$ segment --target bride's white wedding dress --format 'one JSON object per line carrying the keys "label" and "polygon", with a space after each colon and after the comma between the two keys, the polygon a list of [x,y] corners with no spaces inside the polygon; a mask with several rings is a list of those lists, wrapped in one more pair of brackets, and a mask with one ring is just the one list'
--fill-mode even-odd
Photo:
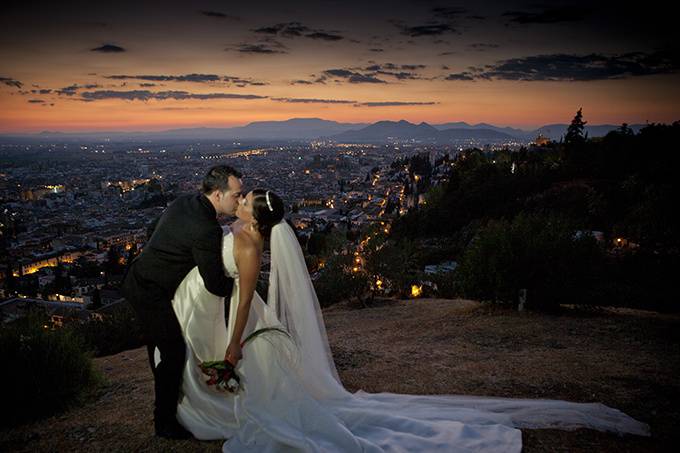
{"label": "bride's white wedding dress", "polygon": [[295,341],[278,332],[264,334],[245,344],[237,368],[243,389],[236,394],[218,392],[207,385],[198,365],[202,361],[223,359],[233,330],[239,301],[238,271],[233,255],[234,236],[230,232],[223,237],[223,259],[227,273],[235,279],[228,320],[225,324],[223,299],[206,291],[197,267],[191,271],[177,289],[173,304],[187,344],[187,358],[183,376],[182,399],[178,406],[178,421],[200,440],[224,439],[223,452],[304,452],[443,452],[460,451],[521,452],[521,428],[551,428],[570,429],[584,427],[621,433],[648,435],[648,426],[600,403],[584,404],[552,400],[517,399],[448,395],[414,395],[386,393],[347,392],[341,384],[332,360],[320,311],[304,262],[291,228],[282,221],[272,234],[272,271],[267,303],[255,292],[243,338],[256,329],[272,326],[288,329]]}

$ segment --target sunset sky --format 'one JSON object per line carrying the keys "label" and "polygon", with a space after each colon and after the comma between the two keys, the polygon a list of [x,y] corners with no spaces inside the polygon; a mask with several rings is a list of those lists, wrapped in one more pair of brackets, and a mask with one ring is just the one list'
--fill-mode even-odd
{"label": "sunset sky", "polygon": [[30,2],[3,10],[0,27],[0,133],[52,131],[159,130],[180,127],[231,127],[255,121],[310,117],[346,122],[368,122],[404,119],[413,122],[443,123],[453,121],[482,122],[528,129],[553,122],[567,123],[580,106],[589,124],[667,122],[680,119],[680,67],[678,26],[668,8],[659,2],[640,2],[637,9],[624,9],[621,2],[533,2],[325,1],[231,2],[53,2],[43,5]]}

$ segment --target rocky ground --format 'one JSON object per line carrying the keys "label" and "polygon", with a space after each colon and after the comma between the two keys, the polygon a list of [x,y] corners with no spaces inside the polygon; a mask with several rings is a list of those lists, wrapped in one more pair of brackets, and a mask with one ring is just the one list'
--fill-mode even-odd
{"label": "rocky ground", "polygon": [[[324,310],[329,339],[342,381],[349,391],[388,392],[419,394],[466,394],[511,397],[547,398],[586,402],[597,401],[619,409],[651,426],[653,437],[619,436],[595,431],[523,430],[524,452],[583,452],[674,451],[680,439],[676,426],[680,420],[678,405],[680,398],[680,316],[622,309],[585,312],[568,308],[560,315],[518,313],[509,309],[462,300],[419,299],[399,301],[387,300],[377,301],[367,309],[350,304],[340,304]],[[10,430],[0,430],[0,451],[116,451],[187,452],[220,451],[221,442],[171,441],[155,438],[152,431],[152,381],[144,347],[94,361],[106,380],[82,405],[62,414]]]}

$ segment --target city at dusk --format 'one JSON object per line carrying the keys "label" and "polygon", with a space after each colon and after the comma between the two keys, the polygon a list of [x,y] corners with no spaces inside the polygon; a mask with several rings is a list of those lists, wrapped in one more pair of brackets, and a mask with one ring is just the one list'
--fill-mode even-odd
{"label": "city at dusk", "polygon": [[680,177],[680,37],[672,5],[660,2],[402,1],[17,2],[4,8],[0,23],[0,355],[5,363],[0,377],[0,451],[204,452],[421,453],[657,452],[677,450],[680,390],[680,311],[676,282],[680,259]]}

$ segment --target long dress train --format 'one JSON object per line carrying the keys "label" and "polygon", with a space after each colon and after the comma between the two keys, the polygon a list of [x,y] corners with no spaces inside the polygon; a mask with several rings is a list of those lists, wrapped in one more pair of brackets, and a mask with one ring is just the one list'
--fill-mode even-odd
{"label": "long dress train", "polygon": [[[575,403],[557,400],[504,398],[450,395],[413,395],[389,393],[348,392],[330,373],[320,373],[311,380],[300,367],[300,358],[293,343],[282,334],[262,335],[243,346],[243,357],[235,367],[241,378],[242,389],[238,394],[222,393],[208,386],[198,366],[201,361],[223,359],[234,326],[239,300],[238,272],[233,256],[233,234],[229,233],[223,238],[223,257],[226,270],[236,280],[230,300],[230,316],[225,324],[223,299],[206,291],[197,267],[190,271],[177,290],[173,302],[187,345],[187,357],[183,377],[182,398],[178,406],[178,420],[199,440],[225,439],[223,452],[323,452],[449,452],[454,451],[521,452],[522,446],[520,428],[548,428],[571,429],[583,427],[619,433],[650,435],[648,426],[615,409],[596,403]],[[263,327],[285,327],[273,309],[255,292],[243,338],[253,331]]]}

